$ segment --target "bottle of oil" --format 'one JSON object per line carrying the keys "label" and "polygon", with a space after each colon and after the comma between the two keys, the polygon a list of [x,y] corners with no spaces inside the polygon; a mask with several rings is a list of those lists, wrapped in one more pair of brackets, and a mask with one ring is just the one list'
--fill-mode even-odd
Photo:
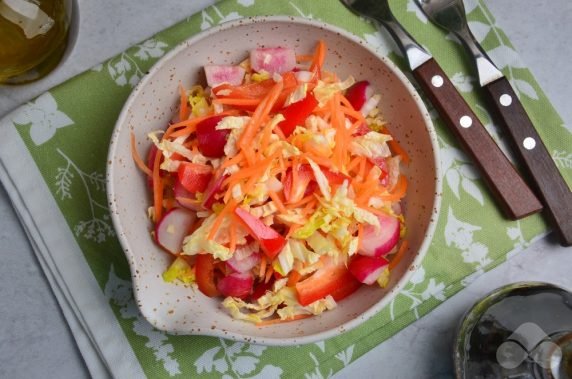
{"label": "bottle of oil", "polygon": [[0,84],[19,84],[36,80],[44,76],[56,67],[65,52],[68,39],[70,6],[71,2],[64,0],[0,0]]}

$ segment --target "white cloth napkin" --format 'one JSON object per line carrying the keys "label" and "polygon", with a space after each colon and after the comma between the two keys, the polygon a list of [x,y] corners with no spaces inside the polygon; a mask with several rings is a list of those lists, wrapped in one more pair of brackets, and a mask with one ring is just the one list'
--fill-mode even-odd
{"label": "white cloth napkin", "polygon": [[0,120],[0,140],[2,144],[0,151],[0,180],[5,188],[41,266],[68,323],[90,373],[94,378],[121,377],[145,377],[141,367],[109,307],[108,302],[98,285],[60,211],[27,149],[11,121],[11,115],[7,115],[4,119]]}

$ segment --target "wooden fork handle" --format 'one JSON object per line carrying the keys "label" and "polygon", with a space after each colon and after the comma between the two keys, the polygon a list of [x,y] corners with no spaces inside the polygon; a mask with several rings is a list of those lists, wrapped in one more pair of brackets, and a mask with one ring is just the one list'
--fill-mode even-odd
{"label": "wooden fork handle", "polygon": [[434,59],[430,59],[413,71],[417,80],[447,125],[454,133],[462,145],[465,151],[472,159],[504,213],[509,219],[519,219],[539,211],[543,208],[540,202],[505,156],[436,61]]}
{"label": "wooden fork handle", "polygon": [[534,184],[537,193],[543,201],[543,203],[547,209],[550,220],[558,232],[562,246],[572,246],[572,192],[560,173],[556,165],[533,125],[525,110],[507,79],[502,78],[483,87],[491,98],[494,107],[503,120],[506,128],[516,149]]}

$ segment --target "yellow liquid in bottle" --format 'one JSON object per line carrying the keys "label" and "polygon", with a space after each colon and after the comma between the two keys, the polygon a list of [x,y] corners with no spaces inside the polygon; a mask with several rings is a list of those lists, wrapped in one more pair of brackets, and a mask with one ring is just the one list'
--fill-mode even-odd
{"label": "yellow liquid in bottle", "polygon": [[68,37],[68,16],[66,12],[65,0],[0,0],[0,83],[7,84],[19,84],[36,80],[44,76],[57,66],[65,51]]}

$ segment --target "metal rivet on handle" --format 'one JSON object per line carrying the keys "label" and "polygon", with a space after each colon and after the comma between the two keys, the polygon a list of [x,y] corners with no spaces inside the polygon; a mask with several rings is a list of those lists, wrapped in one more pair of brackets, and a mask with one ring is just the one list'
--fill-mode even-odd
{"label": "metal rivet on handle", "polygon": [[468,128],[472,126],[472,118],[468,116],[465,115],[460,118],[460,125],[464,128]]}
{"label": "metal rivet on handle", "polygon": [[511,96],[507,94],[504,94],[500,96],[499,101],[501,105],[507,107],[511,105],[512,103],[512,98]]}
{"label": "metal rivet on handle", "polygon": [[443,77],[439,75],[436,75],[432,77],[431,82],[433,86],[438,88],[442,86],[444,83]]}
{"label": "metal rivet on handle", "polygon": [[536,146],[536,142],[534,138],[530,137],[526,137],[523,141],[523,147],[528,150],[532,150]]}

